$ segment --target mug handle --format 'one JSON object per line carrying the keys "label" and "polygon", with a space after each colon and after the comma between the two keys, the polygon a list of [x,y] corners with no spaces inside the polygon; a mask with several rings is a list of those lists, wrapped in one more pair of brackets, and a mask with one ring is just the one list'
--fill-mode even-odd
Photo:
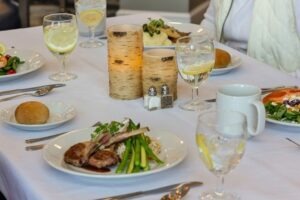
{"label": "mug handle", "polygon": [[252,128],[253,127],[249,128],[248,132],[249,132],[251,136],[255,136],[262,132],[264,130],[265,126],[265,109],[264,104],[260,101],[254,101],[253,103],[252,101],[252,106],[253,104],[257,111],[257,125],[256,129]]}

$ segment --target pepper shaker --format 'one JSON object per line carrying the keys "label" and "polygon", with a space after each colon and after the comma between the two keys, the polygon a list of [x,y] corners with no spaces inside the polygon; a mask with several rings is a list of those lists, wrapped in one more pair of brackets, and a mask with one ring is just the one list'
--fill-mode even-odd
{"label": "pepper shaker", "polygon": [[161,99],[158,95],[157,97],[157,92],[155,87],[153,86],[151,86],[148,90],[148,94],[146,95],[144,95],[144,107],[150,111],[158,109],[161,107]]}
{"label": "pepper shaker", "polygon": [[167,84],[163,84],[165,85],[162,85],[161,90],[161,107],[162,109],[166,108],[170,108],[173,107],[173,95],[170,94],[169,88]]}

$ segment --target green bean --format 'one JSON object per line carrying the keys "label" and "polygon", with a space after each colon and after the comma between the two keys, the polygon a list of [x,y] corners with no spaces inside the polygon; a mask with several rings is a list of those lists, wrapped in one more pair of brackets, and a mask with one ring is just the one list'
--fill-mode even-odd
{"label": "green bean", "polygon": [[142,145],[141,147],[141,163],[140,164],[142,165],[140,165],[144,170],[146,168],[148,161],[145,149]]}
{"label": "green bean", "polygon": [[123,154],[123,156],[121,162],[118,166],[116,170],[116,173],[122,173],[124,170],[126,166],[128,158],[129,158],[129,156],[131,148],[131,139],[129,139],[125,141],[125,150]]}
{"label": "green bean", "polygon": [[149,157],[156,161],[158,164],[163,164],[164,162],[159,159],[153,152],[152,150],[148,145],[144,139],[140,139],[140,142],[143,147],[144,147],[146,152],[148,156]]}
{"label": "green bean", "polygon": [[135,140],[135,164],[136,166],[140,166],[141,162],[141,147],[138,137],[136,137]]}
{"label": "green bean", "polygon": [[134,168],[134,164],[135,156],[134,148],[132,145],[131,150],[131,156],[129,165],[128,165],[126,173],[132,173]]}

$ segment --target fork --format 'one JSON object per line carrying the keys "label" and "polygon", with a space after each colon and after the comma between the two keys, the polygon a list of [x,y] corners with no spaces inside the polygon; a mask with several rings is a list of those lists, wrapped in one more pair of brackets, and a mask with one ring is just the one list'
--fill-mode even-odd
{"label": "fork", "polygon": [[[64,134],[68,132],[71,132],[69,131],[65,131],[67,132],[63,132],[56,134],[48,136],[36,138],[26,139],[25,142],[26,143],[28,144],[37,142],[46,140],[51,139]],[[91,126],[93,127],[97,126],[101,124],[101,122],[97,121],[99,122],[97,122]],[[32,146],[37,146],[35,145],[34,145]]]}
{"label": "fork", "polygon": [[33,97],[38,97],[46,95],[55,87],[44,87],[39,89],[38,89],[34,92],[28,92],[16,95],[11,96],[4,98],[0,99],[0,102],[10,100],[15,98],[18,97],[26,95],[35,96]]}

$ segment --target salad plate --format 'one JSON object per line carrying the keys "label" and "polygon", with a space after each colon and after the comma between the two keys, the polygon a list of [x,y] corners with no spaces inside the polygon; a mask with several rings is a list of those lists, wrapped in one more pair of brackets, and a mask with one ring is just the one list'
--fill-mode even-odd
{"label": "salad plate", "polygon": [[241,66],[242,62],[241,58],[240,57],[235,55],[231,55],[231,61],[227,67],[223,68],[213,69],[211,73],[211,75],[215,76],[216,75],[220,75],[225,74]]}
{"label": "salad plate", "polygon": [[37,131],[51,129],[59,126],[69,121],[75,117],[76,113],[76,109],[72,106],[59,101],[60,102],[51,102],[49,103],[45,102],[44,104],[48,107],[50,115],[48,120],[47,123],[43,124],[32,125],[22,124],[18,123],[15,118],[15,110],[17,106],[17,105],[10,107],[6,109],[2,109],[0,112],[0,117],[3,122],[12,126],[16,128],[24,130]]}
{"label": "salad plate", "polygon": [[299,101],[300,101],[299,97],[300,91],[299,89],[291,88],[287,88],[283,89],[280,89],[264,95],[262,97],[262,102],[264,103],[266,110],[266,121],[275,124],[291,127],[300,127],[299,119],[300,115],[299,108]]}
{"label": "salad plate", "polygon": [[5,75],[0,76],[0,81],[7,81],[15,79],[20,77],[24,75],[35,71],[44,66],[45,62],[45,61],[44,57],[40,54],[36,52],[31,50],[14,49],[10,49],[5,52],[5,53],[11,56],[15,56],[19,57],[21,61],[24,61],[24,63],[19,65],[17,69],[15,74]]}
{"label": "salad plate", "polygon": [[185,142],[175,135],[171,133],[164,131],[153,131],[146,135],[157,139],[161,145],[161,151],[158,157],[165,162],[160,165],[157,164],[153,165],[149,171],[146,171],[128,174],[119,174],[115,173],[116,167],[109,168],[109,171],[103,172],[98,172],[81,168],[76,167],[68,164],[64,162],[64,155],[67,150],[73,145],[80,142],[87,141],[91,139],[91,134],[95,128],[85,128],[87,129],[76,130],[63,135],[58,137],[47,144],[43,149],[43,157],[46,162],[51,166],[56,169],[62,172],[77,176],[84,177],[102,179],[125,179],[144,176],[153,174],[158,173],[173,167],[180,163],[185,157],[187,153],[187,148]]}
{"label": "salad plate", "polygon": [[[173,27],[178,30],[182,32],[189,32],[191,34],[198,34],[203,32],[204,30],[200,25],[196,24],[189,23],[173,22],[166,22],[165,21],[166,25]],[[158,45],[152,46],[146,45],[143,47],[147,49],[154,48],[175,48],[175,43],[171,44],[173,45]]]}

